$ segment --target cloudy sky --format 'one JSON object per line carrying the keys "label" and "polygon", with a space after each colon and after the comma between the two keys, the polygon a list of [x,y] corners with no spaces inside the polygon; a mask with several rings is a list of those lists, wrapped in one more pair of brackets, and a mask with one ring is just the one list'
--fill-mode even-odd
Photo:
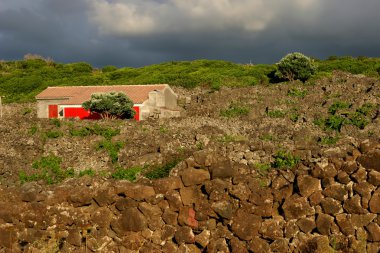
{"label": "cloudy sky", "polygon": [[20,59],[27,53],[39,54],[53,59],[58,62],[69,62],[86,61],[98,67],[109,65],[137,67],[166,61],[202,59],[219,59],[242,63],[274,63],[287,53],[296,51],[322,59],[332,55],[342,55],[380,57],[380,0],[32,0],[0,0],[0,58],[5,60]]}

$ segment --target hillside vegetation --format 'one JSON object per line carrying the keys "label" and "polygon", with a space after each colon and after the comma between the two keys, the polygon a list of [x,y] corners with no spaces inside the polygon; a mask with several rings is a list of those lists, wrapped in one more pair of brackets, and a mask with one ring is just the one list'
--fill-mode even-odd
{"label": "hillside vegetation", "polygon": [[[275,75],[277,65],[244,65],[218,60],[199,60],[191,61],[169,62],[138,68],[127,67],[123,68],[117,68],[113,66],[106,66],[101,69],[95,69],[90,64],[83,62],[65,64],[59,63],[40,57],[26,57],[26,59],[17,61],[0,61],[0,96],[5,96],[4,102],[31,102],[38,93],[49,86],[96,85],[131,84],[167,83],[173,86],[179,86],[187,88],[193,88],[199,86],[207,86],[213,89],[218,89],[223,86],[236,87],[242,87],[279,82]],[[354,57],[330,57],[326,60],[315,60],[317,67],[316,74],[307,82],[312,83],[320,77],[331,76],[332,71],[340,70],[355,74],[362,74],[374,77],[380,77],[380,58]]]}

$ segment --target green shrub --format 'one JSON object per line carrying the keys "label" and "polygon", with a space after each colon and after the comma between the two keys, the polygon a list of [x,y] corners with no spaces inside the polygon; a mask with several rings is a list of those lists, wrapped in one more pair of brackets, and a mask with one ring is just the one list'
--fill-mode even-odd
{"label": "green shrub", "polygon": [[57,128],[61,127],[61,121],[60,120],[55,118],[56,119],[50,119],[50,123],[57,127]]}
{"label": "green shrub", "polygon": [[146,178],[151,179],[157,179],[167,177],[169,176],[170,172],[180,161],[180,159],[175,159],[173,160],[168,162],[163,165],[154,167],[149,169],[145,174],[144,172]]}
{"label": "green shrub", "polygon": [[333,130],[340,131],[342,127],[346,122],[346,118],[342,117],[344,116],[336,115],[332,115],[328,117],[325,120],[324,124],[328,129]]}
{"label": "green shrub", "polygon": [[283,118],[285,115],[285,113],[280,110],[267,110],[267,112],[266,112],[269,117],[274,118]]}
{"label": "green shrub", "polygon": [[299,114],[297,113],[292,113],[292,115],[291,113],[289,117],[292,122],[297,122],[299,118]]}
{"label": "green shrub", "polygon": [[340,101],[336,101],[338,102],[335,102],[329,107],[328,112],[329,113],[333,115],[334,115],[340,110],[345,109],[349,109],[351,106],[351,104],[344,102]]}
{"label": "green shrub", "polygon": [[71,136],[78,136],[83,137],[91,135],[96,135],[103,136],[105,139],[110,140],[115,136],[121,133],[119,129],[108,128],[106,127],[102,127],[97,124],[96,124],[92,126],[90,126],[82,127],[78,129],[70,129],[69,132]]}
{"label": "green shrub", "polygon": [[91,112],[99,113],[104,119],[115,118],[133,118],[136,113],[133,108],[133,103],[131,99],[126,95],[122,92],[111,92],[107,93],[96,93],[92,94],[90,100],[86,101],[82,104],[83,108],[87,110],[91,110]]}
{"label": "green shrub", "polygon": [[96,150],[106,150],[108,153],[111,159],[112,164],[113,163],[116,163],[118,160],[118,156],[119,150],[123,147],[123,143],[121,142],[113,142],[110,140],[102,140],[104,141],[100,141],[96,146]]}
{"label": "green shrub", "polygon": [[62,132],[58,131],[49,131],[45,133],[46,137],[49,138],[53,139],[61,137],[64,135]]}
{"label": "green shrub", "polygon": [[302,90],[294,87],[289,89],[287,94],[288,96],[297,97],[304,98],[306,96],[307,92],[306,90]]}
{"label": "green shrub", "polygon": [[111,174],[111,177],[115,179],[123,180],[127,180],[132,182],[136,181],[137,177],[138,174],[142,172],[143,168],[139,167],[131,167],[131,168],[124,169],[126,168],[117,168],[115,172]]}
{"label": "green shrub", "polygon": [[271,165],[275,168],[292,168],[296,166],[300,161],[300,158],[292,155],[291,153],[284,151],[280,150],[282,151],[278,151],[274,157],[274,161]]}
{"label": "green shrub", "polygon": [[284,57],[276,64],[278,69],[277,74],[280,77],[290,81],[297,80],[305,81],[311,77],[316,71],[316,66],[312,59],[300,53],[297,52],[288,54]]}
{"label": "green shrub", "polygon": [[34,162],[33,161],[32,167],[36,172],[29,175],[24,171],[19,172],[19,179],[21,183],[32,181],[37,181],[42,180],[49,184],[57,183],[69,177],[74,177],[74,170],[72,169],[63,170],[60,166],[61,162],[61,158],[53,155],[42,157]]}
{"label": "green shrub", "polygon": [[224,117],[231,118],[243,116],[245,116],[249,114],[250,110],[247,106],[242,105],[234,103],[233,103],[226,109],[220,110],[220,115]]}
{"label": "green shrub", "polygon": [[117,67],[110,65],[106,66],[105,65],[102,69],[102,71],[103,73],[112,72],[117,70]]}
{"label": "green shrub", "polygon": [[326,136],[319,138],[318,142],[322,144],[323,145],[335,145],[339,139],[339,136],[337,135],[335,136]]}

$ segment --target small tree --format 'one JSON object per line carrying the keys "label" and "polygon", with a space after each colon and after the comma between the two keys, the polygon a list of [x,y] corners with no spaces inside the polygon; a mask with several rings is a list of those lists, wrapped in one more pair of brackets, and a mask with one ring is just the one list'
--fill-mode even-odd
{"label": "small tree", "polygon": [[85,101],[82,105],[83,108],[92,112],[99,113],[103,119],[128,118],[133,118],[136,112],[133,108],[133,104],[132,100],[127,97],[123,92],[111,92],[107,93],[95,93],[91,95],[91,100]]}
{"label": "small tree", "polygon": [[291,53],[282,58],[277,64],[276,63],[278,70],[275,74],[281,78],[284,78],[291,81],[296,80],[306,81],[309,78],[314,74],[316,70],[316,66],[311,58],[306,56],[301,53],[295,52],[296,53]]}

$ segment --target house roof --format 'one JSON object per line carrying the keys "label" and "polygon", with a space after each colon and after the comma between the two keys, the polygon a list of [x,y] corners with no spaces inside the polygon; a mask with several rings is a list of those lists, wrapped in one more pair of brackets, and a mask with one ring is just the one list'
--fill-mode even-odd
{"label": "house roof", "polygon": [[110,92],[114,91],[119,92],[123,92],[136,104],[142,103],[149,98],[148,97],[149,92],[156,90],[160,91],[164,89],[169,86],[166,84],[156,84],[152,85],[125,85],[103,86],[73,86],[53,87],[49,87],[36,96],[36,100],[53,99],[62,99],[66,100],[61,104],[81,104],[91,98],[91,94],[95,93],[104,92]]}

